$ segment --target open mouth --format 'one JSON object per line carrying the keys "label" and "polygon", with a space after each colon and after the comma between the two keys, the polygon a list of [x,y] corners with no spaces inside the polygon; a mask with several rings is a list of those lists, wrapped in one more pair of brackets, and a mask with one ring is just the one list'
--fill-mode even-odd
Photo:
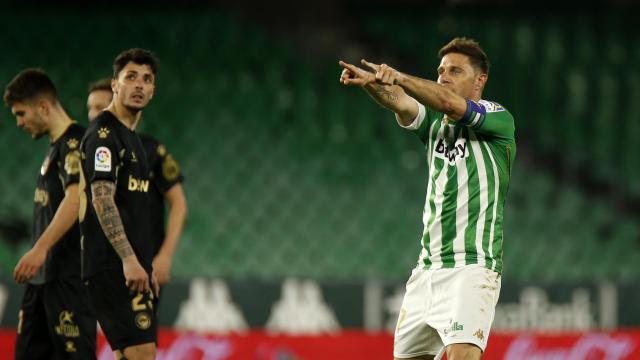
{"label": "open mouth", "polygon": [[132,97],[132,99],[138,101],[142,101],[144,100],[144,96],[141,94],[133,94]]}

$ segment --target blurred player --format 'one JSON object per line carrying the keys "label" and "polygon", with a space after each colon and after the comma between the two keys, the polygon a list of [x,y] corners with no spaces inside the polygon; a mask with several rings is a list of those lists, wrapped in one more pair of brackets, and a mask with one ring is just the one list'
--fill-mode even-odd
{"label": "blurred player", "polygon": [[141,49],[130,49],[119,54],[114,61],[112,86],[115,95],[112,102],[89,126],[82,140],[80,149],[82,157],[81,166],[79,219],[82,233],[83,278],[88,287],[90,299],[101,327],[117,358],[132,360],[155,358],[156,329],[157,325],[153,304],[154,295],[158,290],[158,285],[152,274],[153,245],[150,238],[149,199],[149,171],[144,148],[140,139],[134,130],[141,117],[141,112],[153,97],[157,70],[157,60],[151,52]]}
{"label": "blurred player", "polygon": [[80,256],[80,235],[77,223],[79,202],[78,187],[80,164],[79,145],[85,129],[71,120],[59,102],[56,88],[48,76],[40,69],[26,69],[18,74],[5,88],[4,101],[16,118],[18,127],[31,134],[35,140],[46,134],[51,143],[39,173],[34,199],[33,246],[19,261],[14,272],[16,282],[27,284],[20,309],[15,359],[96,359],[96,320],[88,305],[87,292],[80,279],[81,267]]}
{"label": "blurred player", "polygon": [[487,56],[475,41],[457,37],[439,51],[440,63],[437,82],[422,79],[399,72],[384,64],[380,65],[361,60],[370,71],[340,61],[343,70],[340,79],[342,84],[363,87],[376,102],[394,112],[399,125],[414,132],[424,142],[429,169],[429,177],[423,219],[422,251],[418,263],[407,283],[406,290],[395,333],[394,358],[432,359],[446,351],[448,360],[479,359],[486,346],[501,286],[503,210],[516,148],[514,134],[514,120],[510,113],[498,103],[480,99],[488,77],[489,67]]}
{"label": "blurred player", "polygon": [[[167,152],[166,147],[153,137],[144,134],[140,134],[147,156],[150,172],[149,177],[151,181],[151,186],[149,192],[151,224],[151,237],[153,245],[153,270],[160,286],[169,281],[172,258],[181,234],[187,211],[186,200],[182,186],[184,178],[176,161],[171,154]],[[103,78],[90,86],[87,102],[88,116],[90,121],[94,120],[99,113],[110,104],[112,97],[111,81]],[[165,199],[169,206],[168,219],[165,232]]]}

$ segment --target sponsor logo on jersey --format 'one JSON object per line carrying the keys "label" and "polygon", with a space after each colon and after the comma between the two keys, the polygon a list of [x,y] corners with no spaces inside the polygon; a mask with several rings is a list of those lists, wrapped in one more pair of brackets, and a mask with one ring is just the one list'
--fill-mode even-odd
{"label": "sponsor logo on jersey", "polygon": [[65,342],[65,351],[71,353],[75,353],[77,350],[74,343],[72,341],[69,341]]}
{"label": "sponsor logo on jersey", "polygon": [[106,147],[97,147],[95,154],[95,163],[94,167],[96,171],[110,172],[112,167],[112,158],[110,150]]}
{"label": "sponsor logo on jersey", "polygon": [[457,159],[462,159],[468,157],[469,151],[467,145],[466,139],[458,139],[455,143],[451,144],[446,143],[443,138],[438,138],[437,144],[435,148],[435,152],[436,156],[447,160],[449,164],[454,165]]}
{"label": "sponsor logo on jersey", "polygon": [[482,329],[478,329],[473,335],[475,337],[479,339],[480,341],[484,341],[484,334]]}
{"label": "sponsor logo on jersey", "polygon": [[149,180],[145,180],[136,178],[130,175],[129,174],[128,186],[128,190],[130,191],[134,191],[147,192],[149,188]]}

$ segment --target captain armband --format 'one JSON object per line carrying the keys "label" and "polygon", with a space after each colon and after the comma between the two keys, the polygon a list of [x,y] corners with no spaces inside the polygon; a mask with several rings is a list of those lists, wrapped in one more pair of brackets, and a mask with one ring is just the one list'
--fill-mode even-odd
{"label": "captain armband", "polygon": [[471,100],[466,99],[467,107],[463,117],[458,121],[462,124],[473,129],[481,128],[485,120],[486,116],[486,111],[485,107]]}

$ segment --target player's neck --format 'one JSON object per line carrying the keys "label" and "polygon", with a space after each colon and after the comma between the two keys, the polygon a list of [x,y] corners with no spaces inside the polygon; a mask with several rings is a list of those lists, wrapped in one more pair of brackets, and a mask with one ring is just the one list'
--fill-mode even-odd
{"label": "player's neck", "polygon": [[109,106],[106,110],[112,112],[118,120],[122,123],[129,129],[133,131],[136,127],[141,117],[141,111],[132,112],[128,109],[119,103],[114,101]]}
{"label": "player's neck", "polygon": [[52,109],[51,115],[49,121],[49,129],[48,134],[52,143],[58,140],[64,133],[70,125],[74,122],[61,107]]}

